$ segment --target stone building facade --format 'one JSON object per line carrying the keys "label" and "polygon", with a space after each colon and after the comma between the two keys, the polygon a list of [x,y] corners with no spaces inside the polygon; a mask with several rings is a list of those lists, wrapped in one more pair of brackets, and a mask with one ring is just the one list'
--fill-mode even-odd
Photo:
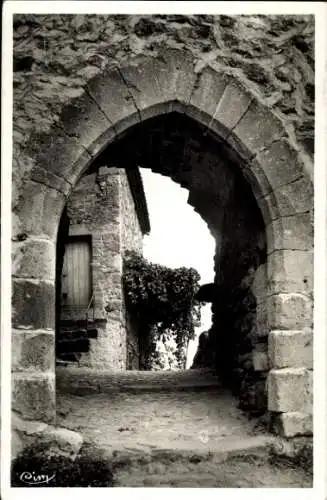
{"label": "stone building facade", "polygon": [[62,260],[63,264],[59,271],[61,283],[60,298],[60,316],[57,327],[57,357],[71,362],[78,361],[79,366],[119,371],[131,368],[138,368],[139,351],[136,327],[131,327],[132,321],[127,315],[124,303],[124,294],[122,282],[123,259],[126,251],[133,250],[142,255],[143,237],[150,229],[149,220],[141,177],[138,169],[130,171],[102,166],[93,173],[83,176],[72,192],[67,202],[65,214],[68,221],[66,234],[58,234],[58,240],[64,239],[66,250]]}
{"label": "stone building facade", "polygon": [[[12,367],[13,409],[32,419],[53,420],[55,415],[55,380],[54,357],[56,239],[61,213],[69,195],[79,179],[104,154],[115,166],[124,168],[142,165],[171,178],[189,190],[189,202],[208,225],[216,240],[216,284],[227,290],[223,317],[218,298],[215,304],[213,327],[217,348],[228,353],[230,371],[243,370],[239,390],[254,391],[254,399],[266,398],[265,405],[277,432],[288,437],[312,434],[313,244],[314,63],[314,16],[55,16],[19,15],[14,18],[13,187],[12,203],[13,273]],[[230,332],[231,328],[236,341],[221,345],[219,331]],[[237,295],[237,315],[232,314]],[[251,352],[251,359],[240,359]]]}

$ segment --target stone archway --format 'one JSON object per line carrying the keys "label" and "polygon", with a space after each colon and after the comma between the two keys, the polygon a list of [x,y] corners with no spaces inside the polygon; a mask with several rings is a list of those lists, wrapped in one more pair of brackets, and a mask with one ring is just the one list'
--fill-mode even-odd
{"label": "stone archway", "polygon": [[286,436],[310,432],[312,413],[312,243],[311,224],[313,199],[311,182],[308,177],[307,166],[294,146],[283,121],[238,80],[209,66],[197,69],[189,52],[169,49],[152,58],[137,57],[124,66],[114,67],[89,81],[82,92],[62,109],[59,120],[45,133],[32,135],[21,151],[16,150],[16,161],[25,173],[24,178],[16,181],[19,196],[14,210],[13,247],[13,408],[27,417],[51,421],[55,413],[54,326],[55,320],[55,241],[60,217],[66,198],[72,187],[103,150],[134,126],[151,118],[173,112],[187,116],[201,125],[209,135],[222,141],[233,155],[250,185],[264,220],[267,242],[267,302],[270,360],[268,383],[268,409],[275,414]]}

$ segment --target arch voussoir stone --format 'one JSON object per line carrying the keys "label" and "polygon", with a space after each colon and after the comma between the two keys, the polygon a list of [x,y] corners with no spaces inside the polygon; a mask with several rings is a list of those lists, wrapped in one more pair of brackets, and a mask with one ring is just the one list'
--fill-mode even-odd
{"label": "arch voussoir stone", "polygon": [[[219,128],[218,132],[221,137],[225,139],[230,136],[231,132],[243,117],[253,99],[252,95],[247,91],[244,88],[239,81],[234,78],[229,77],[229,82],[225,89],[221,98],[217,105],[213,118],[213,126],[214,131],[219,123]],[[239,153],[243,151],[244,145],[237,147],[236,150],[240,149]]]}
{"label": "arch voussoir stone", "polygon": [[110,122],[116,134],[118,134],[133,125],[140,122],[140,117],[130,90],[123,80],[120,70],[115,68],[106,71],[89,82],[85,89],[94,100]]}
{"label": "arch voussoir stone", "polygon": [[[62,127],[55,124],[48,133],[32,135],[29,141],[26,153],[33,160],[35,165],[33,169],[30,178],[40,183],[44,183],[62,192],[68,191],[67,185],[73,185],[78,178],[75,174],[79,175],[81,170],[86,164],[92,160],[90,153],[86,150],[84,145],[73,135],[69,136]],[[65,184],[61,183],[58,187],[58,178],[63,179]],[[46,170],[47,174],[42,173]]]}
{"label": "arch voussoir stone", "polygon": [[238,122],[233,128],[231,134],[226,138],[226,142],[232,147],[237,150],[242,158],[248,161],[253,159],[260,151],[279,139],[286,136],[285,127],[281,120],[270,110],[254,98],[251,101]]}
{"label": "arch voussoir stone", "polygon": [[287,185],[305,175],[306,171],[303,163],[298,152],[294,149],[286,138],[281,138],[268,145],[262,150],[257,153],[255,158],[252,162],[252,164],[259,163],[264,171],[268,181],[268,185],[262,184],[261,188],[263,196],[274,190],[278,189],[281,186]]}
{"label": "arch voussoir stone", "polygon": [[72,187],[71,183],[66,180],[59,175],[39,165],[35,165],[31,172],[30,179],[37,183],[45,185],[58,191],[66,196],[68,196],[70,192]]}
{"label": "arch voussoir stone", "polygon": [[186,108],[186,114],[208,128],[212,126],[212,122],[216,112],[217,106],[221,99],[228,84],[229,79],[225,74],[219,73],[209,66],[206,66],[198,76],[198,79],[195,84],[188,104]]}
{"label": "arch voussoir stone", "polygon": [[298,214],[308,213],[313,210],[313,185],[304,177],[300,177],[300,178],[290,183],[278,187],[274,189],[273,193],[270,193],[264,196],[268,201],[273,195],[274,202],[278,207],[280,217],[286,217]]}

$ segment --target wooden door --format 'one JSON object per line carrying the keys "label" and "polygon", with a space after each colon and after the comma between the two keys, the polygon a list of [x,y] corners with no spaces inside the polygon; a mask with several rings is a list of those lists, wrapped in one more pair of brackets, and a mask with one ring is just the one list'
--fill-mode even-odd
{"label": "wooden door", "polygon": [[91,298],[92,291],[91,276],[91,250],[90,241],[83,239],[72,239],[67,242],[65,249],[62,278],[62,305],[79,308],[87,307]]}

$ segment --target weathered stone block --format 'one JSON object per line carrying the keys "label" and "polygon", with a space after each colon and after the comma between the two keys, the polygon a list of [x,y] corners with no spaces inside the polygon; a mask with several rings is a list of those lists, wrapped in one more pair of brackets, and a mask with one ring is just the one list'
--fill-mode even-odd
{"label": "weathered stone block", "polygon": [[61,192],[66,196],[70,193],[71,188],[71,184],[62,178],[58,175],[38,165],[32,169],[30,178],[34,181],[39,183],[53,188]]}
{"label": "weathered stone block", "polygon": [[277,250],[268,255],[267,261],[268,289],[268,294],[284,293],[289,292],[298,292],[310,296],[313,292],[313,253],[309,251],[293,250]]}
{"label": "weathered stone block", "polygon": [[25,183],[20,196],[19,204],[15,211],[15,216],[12,233],[13,240],[21,239],[21,235],[37,235],[40,239],[44,236],[51,239],[52,241],[56,241],[58,226],[64,205],[66,200],[63,194],[55,190],[48,187],[31,181]]}
{"label": "weathered stone block", "polygon": [[12,298],[13,310],[13,324],[14,328],[27,327],[34,329],[53,329],[55,322],[55,285],[49,282],[39,281],[19,280],[13,279],[13,294]]}
{"label": "weathered stone block", "polygon": [[314,202],[313,184],[305,177],[301,177],[301,178],[288,184],[280,186],[274,189],[273,193],[265,195],[265,198],[270,200],[273,196],[273,201],[269,201],[277,204],[278,210],[281,217],[293,216],[295,214],[303,214],[306,212],[313,210]]}
{"label": "weathered stone block", "polygon": [[272,424],[272,430],[277,434],[283,436],[287,438],[292,438],[296,436],[311,436],[313,432],[313,418],[312,414],[303,413],[299,412],[289,412],[285,413],[275,414]]}
{"label": "weathered stone block", "polygon": [[253,163],[259,163],[265,174],[267,182],[266,185],[262,185],[262,194],[267,194],[281,186],[291,183],[303,175],[304,167],[297,152],[293,148],[286,139],[280,139],[267,146],[261,151],[257,155]]}
{"label": "weathered stone block", "polygon": [[217,106],[214,116],[215,119],[226,128],[226,133],[221,137],[226,137],[239,121],[249,106],[252,99],[251,94],[235,79],[228,84]]}
{"label": "weathered stone block", "polygon": [[12,371],[25,371],[29,370],[38,371],[55,371],[55,341],[54,332],[44,331],[25,332],[20,330],[14,330],[12,334]]}
{"label": "weathered stone block", "polygon": [[112,69],[109,71],[105,72],[100,76],[88,83],[87,87],[88,91],[98,105],[114,125],[119,124],[120,121],[132,117],[136,117],[136,122],[139,122],[139,118],[135,104],[128,86],[124,82],[119,71],[116,69]]}
{"label": "weathered stone block", "polygon": [[[158,114],[158,109],[162,109],[161,114],[164,110],[163,106],[166,102],[168,105],[173,101],[178,101],[184,107],[189,102],[197,77],[194,68],[193,58],[190,53],[185,52],[183,58],[180,57],[180,52],[173,49],[169,49],[162,52],[158,58],[140,58],[139,64],[121,69],[121,73],[126,84],[133,98],[142,120],[149,118]],[[170,111],[168,106],[165,111]]]}
{"label": "weathered stone block", "polygon": [[270,365],[275,368],[296,367],[313,368],[313,336],[311,331],[304,331],[296,330],[290,331],[276,330],[270,332],[268,339]]}
{"label": "weathered stone block", "polygon": [[187,114],[198,120],[205,125],[208,126],[212,118],[215,114],[218,104],[228,83],[228,79],[223,75],[219,74],[210,67],[206,67],[199,76],[199,81],[195,86],[189,103],[186,109],[186,114]]}
{"label": "weathered stone block", "polygon": [[60,117],[60,124],[67,135],[69,136],[73,134],[77,141],[87,149],[94,141],[98,139],[101,134],[112,128],[112,124],[103,111],[99,107],[95,100],[86,92],[83,95],[77,98],[64,108]]}
{"label": "weathered stone block", "polygon": [[[80,176],[81,172],[86,169],[92,158],[88,151],[85,148],[83,144],[89,142],[83,136],[84,142],[79,140],[79,136],[73,131],[70,135],[66,134],[62,128],[56,125],[54,126],[49,134],[37,134],[32,138],[33,146],[29,152],[30,156],[35,160],[36,165],[49,172],[63,179],[73,186]],[[93,127],[86,126],[84,122],[84,133],[88,134]],[[78,129],[79,121],[76,117],[76,132]],[[72,130],[67,122],[67,129],[69,134],[69,129]],[[72,121],[75,114],[72,109]],[[67,115],[68,109],[65,113]],[[97,126],[94,128],[98,130]]]}
{"label": "weathered stone block", "polygon": [[298,214],[287,217],[278,218],[272,221],[266,226],[267,240],[267,250],[268,254],[279,249],[302,250],[311,250],[313,247],[313,217],[312,213],[306,213],[304,214]]}
{"label": "weathered stone block", "polygon": [[12,275],[22,278],[32,278],[54,280],[55,278],[55,265],[56,253],[55,244],[51,241],[35,239],[28,239],[21,242],[13,242],[12,247],[12,252],[13,256],[12,261]]}
{"label": "weathered stone block", "polygon": [[283,369],[274,369],[269,371],[268,378],[268,410],[276,412],[295,412],[312,413],[313,394],[312,371],[302,368],[285,368]]}
{"label": "weathered stone block", "polygon": [[60,457],[66,457],[74,460],[79,452],[84,439],[79,433],[63,428],[50,426],[44,422],[38,421],[23,420],[14,412],[12,412],[12,428],[13,432],[19,439],[18,443],[14,442],[14,450],[15,454],[12,458],[17,455],[17,444],[19,445],[18,452],[22,451],[23,448],[35,445],[49,458],[57,456]]}
{"label": "weathered stone block", "polygon": [[267,297],[267,306],[268,324],[270,330],[279,329],[289,330],[296,329],[302,329],[306,327],[312,327],[312,319],[313,305],[311,300],[307,297],[298,293],[281,293]]}
{"label": "weathered stone block", "polygon": [[36,373],[24,372],[26,373],[14,373],[12,376],[12,409],[23,415],[25,419],[40,420],[47,422],[53,422],[55,419],[55,374],[47,373],[40,374]]}
{"label": "weathered stone block", "polygon": [[78,433],[68,429],[62,428],[56,428],[48,426],[46,430],[43,432],[38,441],[38,444],[43,444],[46,448],[46,453],[49,458],[56,456],[64,456],[74,460],[79,452],[83,443],[83,439],[82,435]]}
{"label": "weathered stone block", "polygon": [[275,140],[279,139],[284,135],[285,131],[283,124],[271,111],[268,111],[266,107],[253,100],[242,117],[233,130],[227,141],[231,146],[235,148],[244,159],[252,159],[256,153],[268,146]]}

